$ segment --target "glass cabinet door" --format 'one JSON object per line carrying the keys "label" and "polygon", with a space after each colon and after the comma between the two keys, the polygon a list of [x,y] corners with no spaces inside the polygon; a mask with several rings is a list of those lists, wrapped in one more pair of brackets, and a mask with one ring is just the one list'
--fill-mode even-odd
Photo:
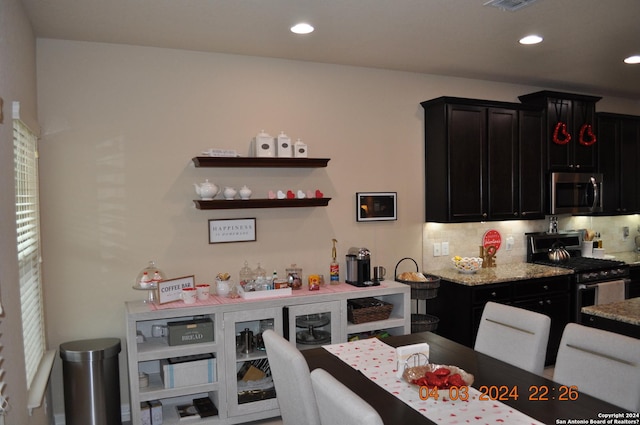
{"label": "glass cabinet door", "polygon": [[318,347],[324,345],[341,342],[340,327],[340,301],[331,301],[311,304],[295,305],[284,307],[283,312],[285,325],[284,334],[289,341],[295,344],[297,348],[301,350]]}
{"label": "glass cabinet door", "polygon": [[260,310],[243,311],[224,313],[224,328],[227,386],[227,398],[229,416],[235,416],[278,409],[275,390],[261,334],[265,329],[272,329],[281,334],[283,324],[282,317],[282,310],[278,308],[268,308]]}

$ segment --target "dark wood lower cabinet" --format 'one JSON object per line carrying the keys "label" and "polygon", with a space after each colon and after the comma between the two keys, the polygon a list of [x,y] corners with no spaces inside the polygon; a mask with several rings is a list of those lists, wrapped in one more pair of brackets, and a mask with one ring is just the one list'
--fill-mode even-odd
{"label": "dark wood lower cabinet", "polygon": [[593,315],[581,313],[581,324],[592,327],[616,333],[640,339],[640,326],[631,324]]}
{"label": "dark wood lower cabinet", "polygon": [[430,314],[436,315],[440,320],[436,333],[469,347],[473,347],[484,306],[489,301],[493,301],[512,305],[547,315],[551,318],[551,327],[547,355],[546,364],[554,364],[564,327],[570,320],[570,281],[567,275],[557,277],[525,280],[483,285],[469,286],[448,281],[442,279],[437,298],[429,302],[428,307]]}
{"label": "dark wood lower cabinet", "polygon": [[640,297],[640,267],[630,267],[630,281],[628,289],[629,290],[628,294],[628,298],[633,298]]}
{"label": "dark wood lower cabinet", "polygon": [[514,302],[515,306],[547,315],[551,318],[551,326],[547,351],[546,364],[554,364],[564,327],[570,320],[570,297],[568,293],[563,294],[556,294],[535,299]]}

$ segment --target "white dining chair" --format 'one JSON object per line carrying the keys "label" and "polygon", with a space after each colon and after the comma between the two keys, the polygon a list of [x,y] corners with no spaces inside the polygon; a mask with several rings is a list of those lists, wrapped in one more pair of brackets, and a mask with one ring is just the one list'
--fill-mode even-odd
{"label": "white dining chair", "polygon": [[262,335],[274,383],[283,425],[321,425],[320,418],[313,389],[308,365],[300,351],[289,342],[272,330],[265,330]]}
{"label": "white dining chair", "polygon": [[640,339],[634,338],[573,323],[569,323],[564,329],[554,370],[553,381],[568,386],[577,386],[578,392],[582,392],[633,412],[640,412]]}
{"label": "white dining chair", "polygon": [[326,371],[322,369],[316,369],[311,372],[311,379],[316,398],[322,425],[383,425],[383,422],[377,411],[369,404]]}
{"label": "white dining chair", "polygon": [[545,315],[520,308],[488,301],[484,308],[475,343],[474,349],[477,351],[539,375],[543,374],[550,329],[551,319]]}

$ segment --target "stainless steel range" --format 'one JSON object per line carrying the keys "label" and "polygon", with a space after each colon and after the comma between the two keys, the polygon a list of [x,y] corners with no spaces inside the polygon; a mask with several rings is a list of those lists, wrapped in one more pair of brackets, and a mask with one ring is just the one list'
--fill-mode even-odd
{"label": "stainless steel range", "polygon": [[[580,312],[582,307],[603,303],[620,297],[624,299],[628,298],[629,266],[624,262],[612,259],[601,259],[582,256],[581,251],[582,236],[580,232],[565,232],[561,233],[535,233],[527,234],[527,262],[532,263],[564,268],[573,270],[571,295],[572,305],[571,317],[573,321],[580,323]],[[557,258],[558,256],[548,255],[553,251],[563,249],[569,254],[567,259],[562,261],[552,261],[550,257]]]}

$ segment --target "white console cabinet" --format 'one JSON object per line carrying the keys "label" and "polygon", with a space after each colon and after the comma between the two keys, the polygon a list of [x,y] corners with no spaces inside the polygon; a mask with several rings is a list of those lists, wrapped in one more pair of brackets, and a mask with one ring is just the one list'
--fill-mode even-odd
{"label": "white console cabinet", "polygon": [[[264,328],[271,328],[285,336],[301,350],[345,341],[353,334],[382,330],[392,335],[409,334],[411,329],[410,300],[410,286],[393,281],[384,281],[379,287],[359,288],[342,283],[338,286],[327,286],[318,291],[298,290],[289,296],[251,300],[225,300],[212,296],[208,302],[200,302],[195,306],[185,306],[178,303],[162,306],[155,306],[139,301],[126,302],[127,352],[132,425],[141,425],[141,403],[159,400],[162,404],[163,425],[191,424],[214,425],[236,424],[279,416],[278,402],[271,391],[254,391],[240,378],[245,369],[252,364],[268,364],[267,357],[258,337]],[[188,385],[175,388],[165,388],[162,377],[162,365],[168,358],[212,354],[215,358],[215,381],[211,383]],[[184,345],[169,346],[166,337],[152,337],[155,324],[156,333],[170,322],[189,320],[195,318],[208,318],[213,321],[214,341]],[[356,324],[347,321],[348,299],[373,297],[394,305],[389,319]],[[208,418],[195,417],[181,420],[175,407],[201,397],[209,397],[218,409],[218,414]],[[254,334],[254,346],[249,349],[243,346],[243,332]],[[144,342],[137,342],[136,336],[140,333],[144,336]],[[141,387],[139,373],[145,373]],[[148,375],[149,383],[146,387],[144,381]]]}

